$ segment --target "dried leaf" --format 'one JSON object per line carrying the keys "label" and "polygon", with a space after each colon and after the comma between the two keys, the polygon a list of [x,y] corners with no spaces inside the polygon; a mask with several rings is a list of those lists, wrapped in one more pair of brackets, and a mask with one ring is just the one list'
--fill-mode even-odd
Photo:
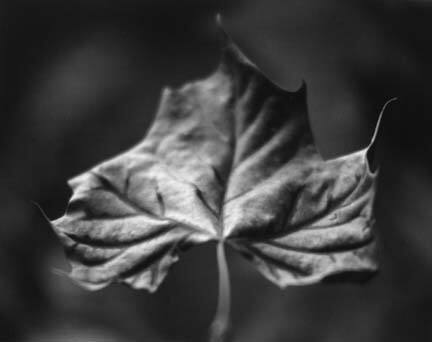
{"label": "dried leaf", "polygon": [[307,114],[305,85],[295,93],[283,90],[266,78],[240,51],[227,37],[220,65],[209,78],[187,84],[177,90],[165,89],[155,120],[145,139],[132,149],[69,181],[74,193],[64,216],[51,223],[65,246],[72,265],[71,277],[89,289],[99,289],[115,281],[126,283],[135,288],[154,291],[165,277],[169,268],[178,258],[179,252],[191,246],[213,240],[224,241],[247,256],[266,277],[280,286],[315,283],[331,275],[354,272],[371,273],[377,268],[373,255],[374,245],[372,208],[377,173],[369,164],[373,153],[374,139],[366,149],[325,162],[315,147]]}

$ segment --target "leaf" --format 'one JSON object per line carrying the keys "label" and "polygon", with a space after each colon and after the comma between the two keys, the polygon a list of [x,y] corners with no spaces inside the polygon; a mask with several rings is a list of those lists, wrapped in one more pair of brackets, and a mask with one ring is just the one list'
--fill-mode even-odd
{"label": "leaf", "polygon": [[285,91],[271,82],[240,51],[227,36],[219,68],[208,78],[187,84],[179,89],[165,89],[153,124],[144,140],[130,150],[95,167],[70,181],[73,194],[64,216],[51,223],[64,245],[72,266],[71,277],[88,289],[99,289],[113,282],[123,282],[137,289],[156,290],[180,252],[194,245],[210,241],[224,241],[248,257],[263,275],[281,287],[314,283],[332,275],[356,272],[369,274],[375,271],[372,207],[377,173],[372,166],[375,135],[368,147],[352,154],[325,161],[315,147],[307,113],[305,84],[296,92]]}

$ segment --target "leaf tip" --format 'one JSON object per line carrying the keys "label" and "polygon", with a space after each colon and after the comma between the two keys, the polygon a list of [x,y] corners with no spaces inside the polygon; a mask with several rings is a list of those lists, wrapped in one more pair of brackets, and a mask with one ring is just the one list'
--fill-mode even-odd
{"label": "leaf tip", "polygon": [[51,225],[52,221],[45,212],[41,206],[41,205],[36,202],[37,201],[31,200],[31,202],[39,211],[44,219]]}
{"label": "leaf tip", "polygon": [[222,27],[222,16],[220,12],[217,12],[215,16],[215,20],[218,27]]}
{"label": "leaf tip", "polygon": [[223,46],[228,46],[232,41],[229,35],[226,31],[224,27],[222,16],[220,13],[217,13],[215,17],[215,21],[216,27],[219,33],[221,42],[222,42]]}
{"label": "leaf tip", "polygon": [[307,91],[307,85],[305,80],[303,79],[302,79],[299,89],[296,91],[299,93],[306,93]]}
{"label": "leaf tip", "polygon": [[295,91],[294,92],[295,95],[299,96],[299,98],[304,99],[302,100],[306,99],[307,93],[307,85],[305,80],[303,78],[301,81],[300,87]]}
{"label": "leaf tip", "polygon": [[233,71],[238,71],[240,65],[247,66],[251,66],[256,68],[255,64],[249,60],[249,59],[241,50],[233,40],[226,30],[225,30],[222,17],[220,13],[218,13],[215,20],[217,28],[219,32],[222,49],[222,53],[221,60],[219,67],[223,69],[227,69]]}
{"label": "leaf tip", "polygon": [[371,172],[375,172],[377,170],[378,166],[376,161],[375,160],[376,150],[376,146],[378,137],[382,124],[381,124],[384,112],[385,112],[389,104],[398,100],[397,97],[394,97],[385,102],[385,103],[382,108],[378,117],[376,125],[370,142],[366,150],[366,156]]}

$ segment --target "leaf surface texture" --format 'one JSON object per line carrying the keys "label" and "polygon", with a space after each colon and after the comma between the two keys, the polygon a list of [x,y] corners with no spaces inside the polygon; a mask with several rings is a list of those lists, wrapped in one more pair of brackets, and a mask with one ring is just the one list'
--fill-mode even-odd
{"label": "leaf surface texture", "polygon": [[295,92],[283,90],[265,77],[253,63],[248,60],[231,40],[227,39],[219,67],[207,78],[187,84],[178,89],[165,89],[153,124],[144,139],[130,150],[99,165],[69,181],[73,194],[64,216],[51,223],[64,245],[72,265],[71,277],[88,289],[99,289],[117,280],[138,289],[156,290],[181,252],[194,245],[214,240],[222,240],[247,256],[264,276],[280,286],[310,284],[332,275],[356,272],[369,274],[377,269],[374,257],[373,215],[372,210],[377,172],[373,172],[369,164],[374,146],[374,138],[367,148],[335,159],[324,160],[316,149],[308,118],[305,85]]}

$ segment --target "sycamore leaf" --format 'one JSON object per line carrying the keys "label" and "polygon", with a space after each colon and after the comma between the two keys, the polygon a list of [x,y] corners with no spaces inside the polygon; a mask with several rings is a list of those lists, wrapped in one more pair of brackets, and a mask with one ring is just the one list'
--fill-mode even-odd
{"label": "sycamore leaf", "polygon": [[191,246],[213,240],[225,242],[247,256],[264,276],[280,286],[314,283],[332,275],[356,272],[369,274],[375,271],[372,207],[377,173],[371,165],[375,136],[368,148],[331,160],[323,160],[315,147],[307,113],[305,85],[296,92],[286,91],[272,83],[240,51],[227,37],[220,65],[208,78],[187,84],[179,89],[165,89],[153,125],[144,139],[132,149],[95,167],[70,181],[73,195],[64,216],[52,222],[54,229],[64,244],[72,265],[71,277],[88,289],[99,289],[115,281],[126,283],[137,289],[155,290],[165,277],[169,268],[178,258],[179,252]]}

